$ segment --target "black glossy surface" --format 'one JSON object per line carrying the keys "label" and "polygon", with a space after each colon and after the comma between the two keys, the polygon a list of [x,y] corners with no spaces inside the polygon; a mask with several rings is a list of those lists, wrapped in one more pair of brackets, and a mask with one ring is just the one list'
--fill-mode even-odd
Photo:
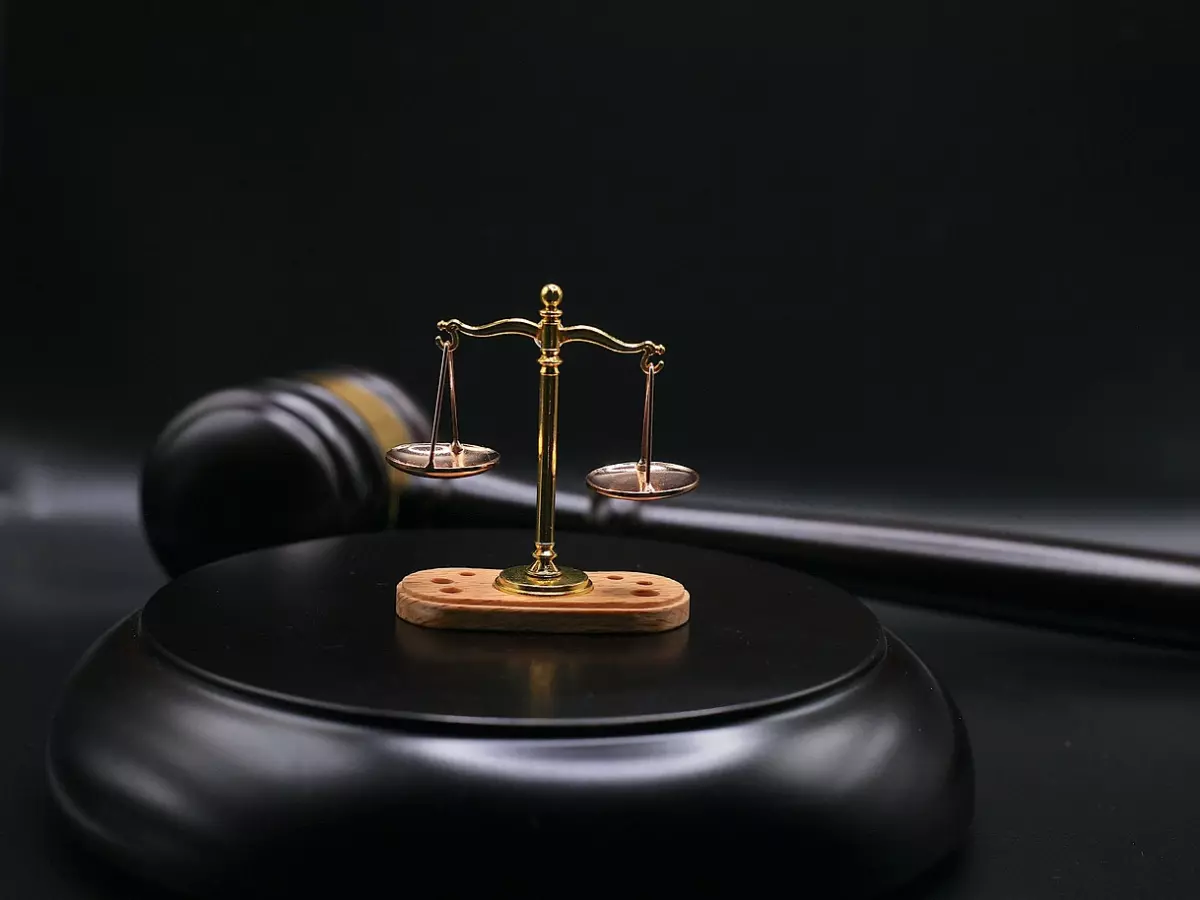
{"label": "black glossy surface", "polygon": [[242,688],[319,704],[386,715],[561,722],[677,716],[775,703],[829,687],[871,664],[883,649],[882,631],[873,615],[857,600],[831,585],[781,567],[720,553],[633,539],[564,536],[559,544],[572,563],[594,570],[636,570],[660,573],[682,582],[692,594],[692,620],[680,629],[656,635],[529,635],[437,631],[401,622],[395,615],[395,583],[411,571],[439,566],[500,567],[520,559],[529,535],[513,531],[419,531],[314,541],[232,558],[188,573],[160,590],[147,605],[141,620],[146,636],[179,663]]}
{"label": "black glossy surface", "polygon": [[[520,640],[396,627],[386,572],[452,538],[478,555],[508,552],[506,533],[440,533],[414,543],[414,535],[354,536],[265,551],[198,570],[96,644],[71,680],[55,718],[47,750],[50,788],[73,833],[109,861],[154,882],[198,893],[257,894],[307,889],[360,890],[373,879],[394,877],[400,859],[438,873],[440,887],[457,893],[518,883],[543,894],[556,878],[586,876],[590,889],[737,889],[750,866],[758,877],[782,877],[798,870],[826,896],[871,896],[915,877],[962,843],[973,811],[973,768],[964,726],[950,699],[922,663],[854,598],[785,569],[693,549],[588,537],[570,538],[574,558],[604,565],[639,561],[696,586],[692,625],[660,636]],[[293,694],[330,682],[341,701],[371,700],[374,710],[325,707],[306,697],[285,700],[231,686],[227,676],[236,669],[287,685]],[[200,626],[207,608],[215,617],[191,652],[203,652],[220,681],[172,663],[150,637],[163,632],[175,646]],[[271,581],[289,584],[301,600],[288,609],[261,587]],[[774,590],[774,603],[751,603],[742,584],[758,579]],[[598,850],[619,862],[597,868]],[[171,609],[190,613],[165,623]]]}
{"label": "black glossy surface", "polygon": [[[967,851],[898,895],[905,900],[1131,900],[1193,900],[1200,892],[1200,863],[1192,849],[1200,843],[1200,820],[1196,815],[1196,747],[1200,739],[1200,654],[1046,631],[946,612],[871,602],[869,607],[925,660],[954,695],[970,729],[977,776],[976,816]],[[0,786],[7,801],[0,805],[0,881],[6,896],[63,900],[164,900],[164,891],[144,889],[72,847],[55,827],[43,777],[45,740],[65,679],[88,646],[116,620],[139,606],[162,581],[134,523],[41,522],[1,523],[0,670],[7,728],[0,736]],[[533,896],[560,897],[564,880],[551,877]],[[1109,520],[1079,520],[1080,530],[1134,524]]]}

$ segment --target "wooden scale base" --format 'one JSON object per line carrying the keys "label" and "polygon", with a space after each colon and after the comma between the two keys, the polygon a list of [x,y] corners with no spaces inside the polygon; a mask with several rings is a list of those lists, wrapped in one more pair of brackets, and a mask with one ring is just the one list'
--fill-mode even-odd
{"label": "wooden scale base", "polygon": [[631,571],[603,571],[589,573],[594,588],[589,592],[558,596],[521,595],[503,591],[495,583],[502,569],[448,567],[423,570],[409,575],[396,586],[396,611],[399,618],[417,625],[434,628],[572,633],[644,633],[671,630],[684,624],[689,617],[690,595],[681,583],[663,576]]}

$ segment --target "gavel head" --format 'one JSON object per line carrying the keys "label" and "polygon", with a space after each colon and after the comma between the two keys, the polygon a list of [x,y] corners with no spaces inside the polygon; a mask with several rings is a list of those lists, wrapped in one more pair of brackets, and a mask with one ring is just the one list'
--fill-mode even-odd
{"label": "gavel head", "polygon": [[141,503],[144,527],[151,550],[171,576],[211,561],[259,548],[328,535],[380,529],[394,524],[410,477],[386,465],[383,454],[389,446],[426,437],[430,426],[419,406],[391,381],[371,372],[339,370],[274,380],[214,393],[188,406],[169,423],[150,450],[142,470]]}

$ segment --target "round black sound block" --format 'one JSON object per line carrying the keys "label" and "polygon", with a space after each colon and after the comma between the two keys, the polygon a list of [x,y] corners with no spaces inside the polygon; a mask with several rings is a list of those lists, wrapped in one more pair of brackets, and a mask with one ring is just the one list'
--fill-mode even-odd
{"label": "round black sound block", "polygon": [[960,715],[929,670],[853,596],[789,569],[714,552],[637,540],[576,536],[566,539],[572,563],[590,569],[651,571],[679,580],[691,591],[692,620],[673,632],[638,635],[557,635],[427,630],[398,620],[394,611],[396,582],[413,570],[443,566],[503,567],[524,554],[527,534],[501,531],[433,531],[330,538],[248,554],[199,568],[168,585],[97,643],[73,675],[53,724],[47,759],[52,792],[73,828],[104,855],[145,877],[192,894],[274,894],[319,887],[345,892],[353,883],[442,895],[518,885],[541,895],[588,889],[741,888],[771,874],[823,896],[878,893],[916,875],[961,843],[972,813],[974,776]]}

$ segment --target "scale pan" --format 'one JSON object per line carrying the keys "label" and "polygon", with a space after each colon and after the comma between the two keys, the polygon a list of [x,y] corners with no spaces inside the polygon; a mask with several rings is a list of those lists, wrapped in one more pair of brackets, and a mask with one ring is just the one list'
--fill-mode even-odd
{"label": "scale pan", "polygon": [[606,497],[639,501],[664,499],[684,494],[695,488],[699,482],[699,474],[692,469],[676,464],[652,461],[649,480],[645,479],[636,462],[619,463],[596,469],[589,473],[586,479],[588,486],[594,491]]}
{"label": "scale pan", "polygon": [[402,444],[392,448],[386,454],[387,462],[395,468],[415,476],[438,478],[455,478],[472,476],[491,469],[499,462],[500,456],[498,452],[489,448],[470,444],[461,444],[454,450],[451,443],[439,442],[434,446],[433,465],[430,467],[430,443],[424,442]]}

